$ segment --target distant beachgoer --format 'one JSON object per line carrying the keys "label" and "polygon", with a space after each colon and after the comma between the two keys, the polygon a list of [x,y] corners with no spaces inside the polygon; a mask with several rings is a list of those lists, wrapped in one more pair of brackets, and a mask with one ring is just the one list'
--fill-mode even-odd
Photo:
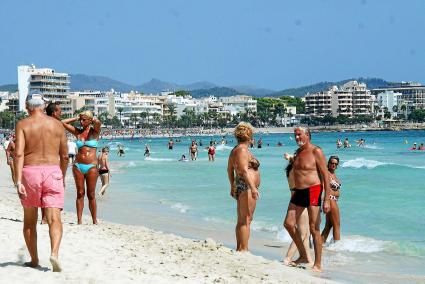
{"label": "distant beachgoer", "polygon": [[[97,155],[96,151],[100,134],[101,122],[96,118],[94,118],[91,111],[84,111],[76,117],[62,120],[62,123],[66,129],[75,136],[77,140],[76,143],[78,151],[73,168],[73,173],[77,191],[76,203],[78,224],[82,224],[82,215],[84,206],[85,184],[87,187],[87,196],[89,203],[89,209],[91,213],[93,224],[97,224],[97,212],[96,193],[95,191],[98,177],[97,160]],[[77,128],[72,125],[72,123],[79,121],[82,128]]]}
{"label": "distant beachgoer", "polygon": [[121,157],[125,155],[125,153],[124,146],[122,144],[118,144],[117,147],[118,148],[117,155]]}
{"label": "distant beachgoer", "polygon": [[74,162],[77,151],[78,151],[77,146],[75,142],[71,140],[68,140],[67,144],[68,148],[68,155],[71,163],[73,164]]}
{"label": "distant beachgoer", "polygon": [[61,107],[58,103],[54,102],[52,102],[48,104],[46,108],[46,113],[47,115],[56,119],[59,120],[61,119]]}
{"label": "distant beachgoer", "polygon": [[235,228],[237,244],[236,251],[249,251],[248,245],[250,234],[250,225],[252,221],[256,205],[257,199],[259,198],[260,174],[259,169],[260,163],[252,154],[249,150],[249,146],[253,137],[253,129],[250,124],[241,122],[235,128],[234,134],[238,142],[238,145],[234,147],[229,156],[227,171],[231,188],[230,192],[231,196],[237,200],[237,214],[238,218],[236,228]]}
{"label": "distant beachgoer", "polygon": [[181,155],[183,156],[178,160],[182,162],[187,162],[188,160],[185,155]]}
{"label": "distant beachgoer", "polygon": [[174,142],[172,138],[170,138],[168,142],[168,148],[169,150],[173,150]]}
{"label": "distant beachgoer", "polygon": [[203,146],[202,140],[199,140],[199,146]]}
{"label": "distant beachgoer", "polygon": [[337,149],[341,148],[343,146],[342,142],[340,138],[338,138],[336,144]]}
{"label": "distant beachgoer", "polygon": [[258,149],[262,148],[262,144],[263,144],[262,138],[259,138],[258,142],[257,143],[257,147]]}
{"label": "distant beachgoer", "polygon": [[210,161],[215,161],[215,152],[216,150],[212,142],[211,141],[209,147],[207,147],[208,151],[209,162]]}
{"label": "distant beachgoer", "polygon": [[425,148],[424,143],[421,143],[418,149],[419,150],[425,150]]}
{"label": "distant beachgoer", "polygon": [[322,242],[325,243],[327,239],[331,229],[333,229],[333,241],[335,242],[340,240],[340,213],[338,205],[338,200],[340,195],[341,181],[337,178],[336,174],[336,170],[338,166],[339,162],[339,156],[331,156],[328,161],[328,167],[330,182],[330,187],[331,189],[329,197],[330,199],[330,211],[326,213],[326,221],[325,226],[321,234],[322,238]]}
{"label": "distant beachgoer", "polygon": [[109,185],[109,182],[111,175],[108,160],[109,153],[109,149],[108,147],[104,147],[103,149],[102,147],[102,151],[98,158],[98,172],[100,176],[102,184],[102,186],[99,192],[99,196],[105,195],[104,194],[106,190]]}
{"label": "distant beachgoer", "polygon": [[[312,260],[310,252],[309,243],[310,230],[309,229],[309,220],[308,211],[305,207],[301,215],[297,221],[297,229],[299,230],[301,237],[306,252],[307,260],[308,258],[308,263],[312,263]],[[292,170],[293,166],[293,161],[294,157],[285,152],[284,157],[289,162],[285,170],[288,183],[291,194],[291,198],[292,198],[295,185],[294,182],[294,174]],[[298,250],[294,241],[292,241],[289,247],[285,257],[283,261],[285,265],[290,265],[295,254]]]}
{"label": "distant beachgoer", "polygon": [[357,146],[360,147],[364,147],[365,145],[365,141],[362,137],[361,139],[356,141],[357,142]]}
{"label": "distant beachgoer", "polygon": [[11,171],[11,175],[13,183],[14,184],[16,184],[15,169],[15,161],[14,163],[15,157],[15,139],[13,135],[8,141],[7,146],[5,149],[6,157],[6,161],[9,166]]}
{"label": "distant beachgoer", "polygon": [[150,148],[148,144],[146,144],[145,149],[144,156],[146,157],[150,157]]}
{"label": "distant beachgoer", "polygon": [[196,160],[197,158],[198,151],[197,146],[195,141],[193,140],[190,147],[189,148],[189,153],[192,161]]}
{"label": "distant beachgoer", "polygon": [[344,148],[350,148],[351,146],[349,143],[348,137],[347,139],[346,137],[343,144]]}
{"label": "distant beachgoer", "polygon": [[408,150],[417,150],[417,143],[416,142],[412,144],[414,145]]}
{"label": "distant beachgoer", "polygon": [[37,249],[37,229],[38,207],[45,208],[49,231],[51,250],[50,260],[54,272],[61,272],[62,268],[58,258],[58,253],[63,231],[62,227],[61,214],[64,204],[64,179],[68,164],[67,141],[64,128],[59,121],[44,114],[45,102],[40,94],[29,94],[26,99],[26,108],[30,116],[19,121],[16,126],[16,134],[17,138],[15,154],[16,188],[24,210],[23,232],[26,244],[31,258],[31,262],[26,262],[25,266],[35,268],[39,267],[39,261]]}
{"label": "distant beachgoer", "polygon": [[277,144],[278,147],[280,147],[284,145],[279,141]]}
{"label": "distant beachgoer", "polygon": [[289,204],[284,226],[295,243],[301,256],[292,265],[296,265],[309,262],[300,232],[295,223],[300,217],[305,207],[308,210],[310,231],[313,237],[315,256],[315,260],[312,269],[317,272],[321,271],[322,239],[320,233],[320,210],[322,190],[325,189],[325,197],[323,203],[323,210],[326,214],[330,209],[329,198],[329,174],[326,165],[326,159],[321,149],[311,143],[311,133],[309,129],[304,127],[296,127],[294,130],[295,139],[299,147],[295,154],[293,163],[294,181],[295,187]]}

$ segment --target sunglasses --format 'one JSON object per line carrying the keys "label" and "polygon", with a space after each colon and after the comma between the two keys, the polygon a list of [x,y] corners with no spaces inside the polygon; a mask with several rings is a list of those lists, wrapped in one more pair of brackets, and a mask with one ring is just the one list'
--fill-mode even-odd
{"label": "sunglasses", "polygon": [[339,163],[332,162],[328,163],[332,165],[338,166]]}

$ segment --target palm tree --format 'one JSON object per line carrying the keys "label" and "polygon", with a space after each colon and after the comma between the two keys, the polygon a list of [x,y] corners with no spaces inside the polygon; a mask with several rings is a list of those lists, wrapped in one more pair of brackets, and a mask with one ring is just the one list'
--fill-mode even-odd
{"label": "palm tree", "polygon": [[124,108],[122,107],[118,107],[117,110],[119,112],[120,116],[120,122],[122,126],[122,113],[124,110]]}
{"label": "palm tree", "polygon": [[134,124],[134,128],[136,128],[136,126],[138,119],[138,115],[136,113],[132,113],[130,116],[130,122],[131,120]]}
{"label": "palm tree", "polygon": [[141,118],[143,123],[145,123],[145,119],[148,117],[148,113],[146,112],[142,112],[138,115],[140,115],[140,119]]}

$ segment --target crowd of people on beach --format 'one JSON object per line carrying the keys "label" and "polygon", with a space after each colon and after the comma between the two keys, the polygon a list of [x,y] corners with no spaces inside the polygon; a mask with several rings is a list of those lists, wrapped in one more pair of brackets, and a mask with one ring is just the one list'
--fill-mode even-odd
{"label": "crowd of people on beach", "polygon": [[[51,102],[46,108],[44,97],[34,93],[26,97],[26,106],[29,116],[18,122],[14,133],[5,140],[6,160],[11,169],[11,175],[24,211],[23,233],[31,259],[25,266],[38,267],[37,238],[38,207],[42,209],[42,223],[48,223],[51,241],[51,255],[50,260],[54,272],[60,272],[62,268],[58,255],[63,232],[61,218],[64,200],[65,177],[70,164],[76,187],[76,201],[77,223],[82,224],[84,201],[86,195],[93,224],[98,224],[97,216],[96,187],[99,176],[102,184],[98,196],[104,195],[111,176],[108,157],[110,147],[103,147],[97,156],[101,134],[101,122],[89,111],[83,111],[75,117],[60,120],[61,112],[60,105]],[[314,271],[321,271],[322,267],[321,263],[322,243],[326,241],[331,229],[333,229],[333,241],[340,240],[340,220],[338,204],[341,183],[335,173],[340,159],[336,156],[331,156],[327,162],[321,148],[311,143],[311,134],[309,128],[297,127],[294,132],[294,137],[298,147],[297,151],[292,155],[285,153],[284,157],[288,162],[286,173],[291,194],[290,202],[283,224],[293,240],[283,262],[291,266],[298,266],[306,263],[311,264]],[[257,201],[260,196],[260,162],[249,150],[254,147],[261,149],[263,145],[262,137],[255,142],[253,138],[253,127],[247,123],[241,123],[235,128],[234,133],[237,143],[229,155],[227,171],[231,189],[229,194],[237,200],[236,251],[249,251],[250,225],[253,219]],[[192,161],[196,161],[198,154],[198,147],[204,147],[208,154],[209,161],[214,162],[217,144],[227,145],[227,139],[223,136],[220,142],[211,140],[205,148],[201,140],[197,141],[193,139],[189,147],[189,156]],[[326,218],[326,226],[320,234],[320,207],[322,203]],[[170,138],[167,144],[168,150],[173,150],[175,142],[182,142],[178,139]],[[314,246],[314,261],[310,255],[309,238],[311,234]],[[125,156],[125,149],[122,144],[118,144],[117,156]],[[151,153],[150,146],[146,143],[144,156],[149,157]],[[183,153],[180,161],[189,161]],[[293,260],[296,250],[300,258]],[[69,140],[67,132],[75,138]]]}

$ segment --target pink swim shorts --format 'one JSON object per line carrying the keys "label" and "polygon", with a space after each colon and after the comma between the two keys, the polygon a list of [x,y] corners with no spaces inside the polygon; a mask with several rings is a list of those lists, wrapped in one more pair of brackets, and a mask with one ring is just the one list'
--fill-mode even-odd
{"label": "pink swim shorts", "polygon": [[22,174],[22,183],[25,188],[27,196],[25,199],[21,199],[21,204],[25,207],[57,208],[63,209],[64,203],[64,194],[63,175],[59,166],[55,165],[41,165],[39,166],[24,166]]}

